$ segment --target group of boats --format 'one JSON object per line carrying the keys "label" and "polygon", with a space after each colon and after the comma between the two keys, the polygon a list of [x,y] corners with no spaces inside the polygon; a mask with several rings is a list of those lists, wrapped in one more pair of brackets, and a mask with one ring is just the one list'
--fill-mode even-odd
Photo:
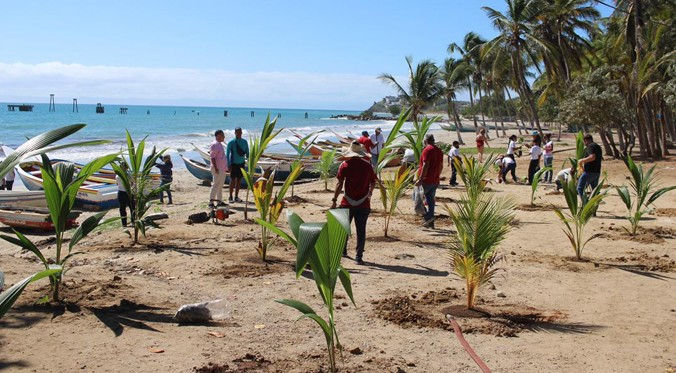
{"label": "group of boats", "polygon": [[[14,191],[0,190],[0,222],[11,227],[30,228],[49,230],[53,228],[43,188],[43,181],[41,168],[42,164],[38,159],[22,161],[14,170],[16,175],[26,187],[27,191]],[[78,190],[76,197],[75,205],[78,210],[86,210],[95,211],[112,209],[119,206],[117,195],[117,186],[113,169],[103,168],[87,179]],[[68,225],[72,226],[76,225],[76,220],[82,212],[74,210],[68,218]],[[52,160],[53,167],[60,163],[72,163],[78,171],[83,165],[63,160]],[[159,174],[151,174],[152,184],[159,185]],[[12,153],[12,149],[3,146],[3,150],[6,155]]]}
{"label": "group of boats", "polygon": [[[297,143],[287,139],[286,141],[300,156],[284,154],[265,154],[259,160],[257,164],[257,172],[263,173],[268,170],[275,170],[275,182],[283,182],[287,178],[291,170],[291,164],[299,159],[305,168],[297,180],[313,179],[318,177],[318,173],[315,169],[324,152],[336,149],[339,151],[356,139],[349,136],[343,136],[335,132],[331,131],[339,141],[337,142],[325,140],[308,143],[303,143],[303,136],[295,131],[290,130],[298,140]],[[200,155],[201,159],[197,160],[180,155],[184,162],[188,171],[196,178],[203,181],[212,181],[212,177],[210,169],[210,157],[209,152],[192,143],[196,152]],[[397,166],[402,159],[396,158],[387,166]],[[229,174],[226,178],[226,184],[230,184]]]}

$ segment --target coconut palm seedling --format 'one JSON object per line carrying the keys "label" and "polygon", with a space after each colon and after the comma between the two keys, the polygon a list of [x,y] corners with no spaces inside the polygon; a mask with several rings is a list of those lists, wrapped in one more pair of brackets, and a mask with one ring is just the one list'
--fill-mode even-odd
{"label": "coconut palm seedling", "polygon": [[[53,167],[48,157],[42,154],[43,164],[41,169],[43,180],[43,187],[50,214],[50,218],[54,226],[56,252],[54,258],[46,258],[39,248],[21,233],[14,230],[15,237],[4,235],[0,236],[3,239],[35,254],[47,270],[61,267],[64,271],[50,276],[51,288],[51,299],[54,303],[59,301],[59,288],[68,260],[73,256],[82,253],[73,251],[78,242],[88,235],[91,231],[97,227],[107,211],[97,213],[84,220],[67,242],[65,235],[69,227],[69,216],[75,202],[75,198],[81,185],[93,174],[116,158],[115,154],[97,158],[86,165],[77,173],[73,164],[59,163]],[[51,267],[53,262],[57,267]]]}
{"label": "coconut palm seedling", "polygon": [[498,269],[494,266],[504,257],[498,254],[497,249],[499,245],[511,228],[510,223],[514,216],[512,212],[513,204],[510,199],[498,198],[490,194],[472,194],[467,193],[460,197],[455,209],[445,206],[451,219],[456,227],[456,234],[451,237],[450,249],[453,271],[466,282],[467,304],[467,309],[474,309],[476,296],[480,287],[492,279]]}
{"label": "coconut palm seedling", "polygon": [[583,206],[579,201],[577,193],[575,180],[571,177],[568,181],[562,183],[562,187],[568,209],[565,213],[558,208],[554,210],[556,214],[564,224],[564,232],[569,239],[575,254],[576,260],[581,260],[583,251],[587,243],[601,235],[600,233],[596,233],[585,239],[584,229],[595,213],[599,204],[607,195],[600,192],[600,188],[605,179],[595,188],[587,202]]}
{"label": "coconut palm seedling", "polygon": [[531,188],[531,197],[530,202],[531,206],[535,206],[535,194],[537,189],[539,185],[541,176],[546,172],[552,170],[552,167],[548,166],[542,168],[535,173],[532,181]]}
{"label": "coconut palm seedling", "polygon": [[328,150],[323,152],[319,162],[315,166],[315,170],[318,172],[320,180],[324,181],[325,190],[328,190],[328,180],[335,176],[335,169],[334,164],[336,161],[337,149],[332,149],[334,150],[328,151]]}
{"label": "coconut palm seedling", "polygon": [[491,153],[483,163],[479,162],[473,157],[468,157],[463,155],[462,159],[458,158],[453,159],[457,172],[467,189],[467,194],[470,199],[477,197],[484,192],[487,183],[489,179],[488,175],[489,175],[494,164],[494,157]]}
{"label": "coconut palm seedling", "polygon": [[[299,161],[295,161],[291,166],[291,172],[277,192],[274,191],[274,181],[275,171],[267,171],[264,176],[260,178],[254,183],[253,194],[256,207],[260,215],[260,219],[256,219],[257,222],[262,221],[274,226],[277,222],[280,215],[284,207],[284,198],[286,193],[292,184],[302,172],[304,168]],[[258,253],[263,261],[267,261],[267,252],[273,241],[267,226],[261,224],[261,239],[257,248]]]}
{"label": "coconut palm seedling", "polygon": [[627,208],[629,215],[627,218],[630,223],[630,229],[626,230],[632,235],[636,234],[640,221],[643,215],[650,212],[650,205],[667,192],[676,189],[676,186],[663,187],[655,190],[657,181],[654,174],[655,165],[644,171],[642,163],[637,165],[633,160],[629,154],[625,160],[626,165],[631,175],[630,183],[631,191],[626,186],[616,187],[618,194]]}
{"label": "coconut palm seedling", "polygon": [[151,201],[159,196],[159,194],[170,187],[170,183],[158,187],[154,187],[150,175],[156,162],[164,154],[166,148],[158,152],[154,146],[149,156],[144,159],[145,143],[145,138],[135,145],[129,131],[126,131],[126,138],[127,146],[126,153],[128,160],[123,156],[118,162],[111,164],[115,172],[119,177],[125,189],[129,195],[133,208],[131,212],[131,221],[134,229],[133,240],[134,245],[138,243],[140,232],[145,238],[147,227],[160,228],[154,221],[144,218],[152,207]]}
{"label": "coconut palm seedling", "polygon": [[302,314],[298,319],[308,318],[316,322],[323,331],[326,341],[331,372],[336,372],[336,360],[335,349],[342,351],[335,324],[334,303],[335,286],[339,280],[353,304],[355,305],[349,273],[340,263],[342,255],[350,230],[349,213],[347,209],[332,209],[327,212],[327,221],[319,223],[305,223],[300,216],[290,211],[287,212],[287,219],[293,236],[266,222],[257,221],[297,247],[296,270],[296,277],[299,278],[309,263],[312,270],[312,275],[328,313],[328,319],[321,318],[311,306],[297,300],[283,299],[275,301],[298,310]]}
{"label": "coconut palm seedling", "polygon": [[379,154],[375,171],[379,177],[382,171],[391,160],[399,156],[398,151],[401,147],[405,147],[400,144],[396,144],[396,140],[401,136],[401,129],[410,116],[412,109],[413,108],[409,107],[399,115],[398,119],[393,126],[387,138],[382,146],[383,146],[382,150]]}
{"label": "coconut palm seedling", "polygon": [[[75,146],[89,146],[110,142],[106,140],[95,140],[65,144],[57,145],[52,144],[80,130],[86,126],[85,124],[75,124],[51,130],[31,138],[6,157],[0,164],[0,178],[2,178],[24,158],[47,152]],[[4,315],[19,297],[27,285],[40,279],[60,275],[62,268],[52,264],[53,268],[44,270],[32,275],[17,283],[9,289],[0,294],[0,318]],[[0,283],[4,283],[4,276],[0,276],[3,277]],[[0,284],[0,289],[2,289],[3,284]]]}
{"label": "coconut palm seedling", "polygon": [[391,219],[396,213],[398,202],[404,195],[408,189],[412,186],[414,173],[412,169],[409,167],[397,172],[392,172],[382,175],[379,179],[379,187],[383,209],[385,213],[384,236],[388,238],[388,230]]}
{"label": "coconut palm seedling", "polygon": [[251,138],[249,141],[249,156],[247,163],[246,172],[242,172],[247,185],[247,189],[245,199],[244,220],[248,219],[248,209],[249,191],[253,191],[254,186],[256,179],[256,175],[258,166],[258,162],[267,148],[271,140],[273,140],[283,129],[275,130],[277,118],[270,120],[270,114],[268,113],[265,123],[258,138]]}

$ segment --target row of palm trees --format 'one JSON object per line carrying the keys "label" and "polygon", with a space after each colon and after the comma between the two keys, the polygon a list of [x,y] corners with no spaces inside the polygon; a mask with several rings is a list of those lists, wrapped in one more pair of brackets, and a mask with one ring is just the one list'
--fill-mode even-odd
{"label": "row of palm trees", "polygon": [[[625,101],[622,106],[626,112],[622,120],[609,123],[563,123],[600,133],[607,150],[617,136],[622,149],[619,153],[626,154],[638,139],[641,156],[659,158],[666,154],[668,137],[672,142],[676,137],[672,111],[676,97],[676,48],[675,7],[672,0],[616,0],[611,2],[580,0],[505,0],[506,10],[502,12],[489,7],[481,7],[499,34],[490,41],[473,32],[467,33],[461,43],[450,43],[447,50],[450,55],[439,67],[432,60],[424,60],[415,65],[411,56],[406,57],[409,73],[407,85],[400,83],[390,74],[383,74],[378,78],[395,87],[399,94],[412,108],[412,117],[416,118],[435,103],[445,100],[459,139],[462,126],[455,104],[456,96],[463,91],[469,92],[471,111],[478,104],[483,126],[486,126],[484,101],[493,104],[492,112],[502,116],[515,117],[524,129],[526,123],[542,132],[541,117],[542,108],[547,104],[553,105],[553,112],[557,114],[561,103],[572,95],[571,88],[576,79],[605,67],[615,75],[612,80]],[[613,10],[610,17],[602,19],[596,6],[610,6]],[[517,94],[516,107],[507,104],[513,92]],[[477,132],[480,124],[474,115],[474,127]],[[497,122],[494,130],[499,137]]]}

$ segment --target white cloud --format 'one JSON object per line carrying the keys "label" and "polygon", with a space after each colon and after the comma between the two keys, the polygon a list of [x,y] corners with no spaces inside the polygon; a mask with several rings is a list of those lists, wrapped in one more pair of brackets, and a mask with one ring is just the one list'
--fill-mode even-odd
{"label": "white cloud", "polygon": [[395,92],[373,76],[350,74],[320,74],[300,72],[262,72],[240,73],[221,70],[208,70],[111,66],[86,66],[78,64],[66,64],[59,62],[50,62],[35,64],[13,63],[0,63],[0,101],[24,101],[32,99],[40,103],[53,92],[57,102],[68,103],[75,97],[82,103],[106,102],[110,103],[131,104],[201,105],[304,108],[349,109],[361,110],[371,105],[373,101]]}

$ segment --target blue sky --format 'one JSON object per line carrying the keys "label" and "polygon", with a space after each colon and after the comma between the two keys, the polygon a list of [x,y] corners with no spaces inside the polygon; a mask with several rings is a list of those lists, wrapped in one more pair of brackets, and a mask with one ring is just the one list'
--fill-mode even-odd
{"label": "blue sky", "polygon": [[451,0],[383,1],[324,1],[200,0],[190,1],[120,0],[105,2],[64,0],[57,2],[20,1],[5,7],[0,25],[0,101],[48,102],[49,94],[54,92],[57,103],[69,103],[76,97],[80,103],[141,104],[363,110],[384,96],[394,94],[394,90],[376,78],[385,71],[404,80],[407,69],[404,57],[411,54],[415,62],[428,58],[440,63],[448,56],[446,49],[450,42],[461,42],[466,32],[475,31],[487,39],[496,35],[481,6],[504,11],[504,0],[474,1]]}

